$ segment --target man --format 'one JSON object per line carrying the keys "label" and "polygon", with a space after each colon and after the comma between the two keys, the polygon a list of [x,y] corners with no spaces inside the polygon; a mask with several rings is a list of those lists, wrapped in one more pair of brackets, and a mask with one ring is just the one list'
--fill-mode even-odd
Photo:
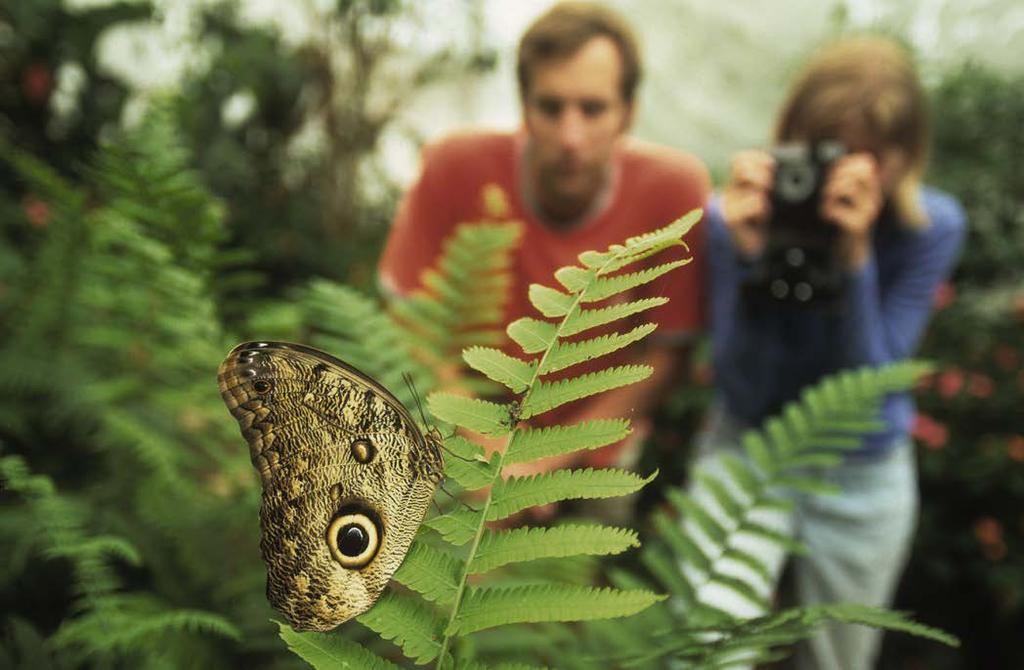
{"label": "man", "polygon": [[[602,250],[629,237],[662,227],[703,204],[711,186],[706,170],[696,158],[673,150],[644,145],[625,137],[635,114],[635,93],[641,69],[636,41],[625,21],[608,9],[590,3],[562,3],[545,13],[526,31],[518,48],[518,75],[524,127],[519,133],[467,133],[448,138],[426,149],[422,175],[402,202],[380,264],[380,278],[386,289],[402,295],[419,286],[421,272],[435,262],[443,241],[459,223],[486,219],[483,187],[497,183],[507,194],[510,218],[522,221],[525,230],[515,258],[506,323],[525,315],[537,316],[527,300],[527,287],[534,282],[552,286],[555,269],[578,263],[577,254],[588,249]],[[694,230],[686,239],[696,262],[647,287],[643,295],[666,295],[672,302],[643,315],[660,326],[643,354],[623,352],[612,361],[603,357],[600,366],[634,362],[652,365],[655,373],[645,381],[567,406],[568,410],[544,422],[571,423],[587,419],[633,416],[634,439],[588,454],[583,461],[559,457],[519,474],[569,465],[628,465],[635,461],[646,415],[677,369],[690,336],[701,324],[700,243]]]}

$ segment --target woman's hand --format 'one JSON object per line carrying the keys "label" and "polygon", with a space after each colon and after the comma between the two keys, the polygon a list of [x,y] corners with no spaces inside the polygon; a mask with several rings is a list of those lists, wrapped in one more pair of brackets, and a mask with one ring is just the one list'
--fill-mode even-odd
{"label": "woman's hand", "polygon": [[730,180],[722,195],[722,210],[725,223],[729,230],[734,244],[741,255],[749,259],[760,255],[764,250],[767,234],[767,223],[771,213],[770,194],[773,186],[775,163],[771,155],[764,151],[748,150],[736,154],[732,160]]}
{"label": "woman's hand", "polygon": [[869,153],[858,153],[844,156],[832,168],[823,189],[819,213],[823,219],[835,223],[842,230],[841,254],[847,268],[853,270],[859,269],[866,263],[871,251],[871,232],[882,208],[884,197],[877,161]]}

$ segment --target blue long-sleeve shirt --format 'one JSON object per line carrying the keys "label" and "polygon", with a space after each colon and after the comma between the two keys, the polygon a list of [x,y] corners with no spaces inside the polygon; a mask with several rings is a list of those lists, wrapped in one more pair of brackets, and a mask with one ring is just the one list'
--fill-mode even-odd
{"label": "blue long-sleeve shirt", "polygon": [[[873,252],[863,268],[845,274],[839,309],[828,312],[779,303],[770,309],[750,310],[741,296],[740,285],[749,267],[738,255],[722,217],[720,203],[716,196],[709,204],[705,218],[709,280],[713,360],[717,391],[727,413],[744,425],[755,426],[779,410],[784,403],[797,398],[802,389],[841,369],[880,365],[909,357],[915,349],[931,312],[934,290],[950,273],[961,248],[966,229],[964,212],[958,202],[945,192],[922,188],[921,202],[930,224],[915,230],[888,218],[877,221],[873,235]],[[915,409],[909,393],[891,394],[883,408],[882,417],[888,429],[866,437],[860,454],[881,452],[910,431]]]}

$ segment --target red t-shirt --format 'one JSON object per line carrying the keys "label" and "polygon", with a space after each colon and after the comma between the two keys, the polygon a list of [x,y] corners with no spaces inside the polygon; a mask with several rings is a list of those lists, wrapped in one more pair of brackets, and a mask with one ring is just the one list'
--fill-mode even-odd
{"label": "red t-shirt", "polygon": [[[518,133],[459,133],[426,148],[421,176],[400,205],[378,269],[383,286],[402,296],[421,286],[421,273],[436,263],[444,241],[460,223],[489,219],[482,193],[489,184],[496,184],[506,192],[509,210],[507,218],[523,223],[523,234],[513,261],[513,280],[506,309],[506,324],[523,316],[543,317],[529,303],[527,291],[532,282],[562,289],[552,275],[562,266],[579,265],[578,254],[587,250],[603,251],[634,236],[663,227],[695,208],[703,207],[710,190],[710,180],[702,163],[691,155],[629,139],[622,141],[613,158],[611,191],[599,211],[565,231],[552,229],[539,219],[524,199],[521,171],[526,138]],[[694,261],[635,291],[630,299],[665,295],[671,302],[637,316],[640,321],[658,323],[658,329],[649,337],[661,340],[683,339],[703,327],[703,226],[697,225],[685,237],[690,253],[673,249],[651,258],[652,265],[691,255]],[[621,351],[595,361],[594,370],[622,363],[629,354]],[[548,424],[566,412],[555,411],[537,423]],[[571,369],[574,377],[582,368]],[[522,357],[521,351],[508,350]]]}

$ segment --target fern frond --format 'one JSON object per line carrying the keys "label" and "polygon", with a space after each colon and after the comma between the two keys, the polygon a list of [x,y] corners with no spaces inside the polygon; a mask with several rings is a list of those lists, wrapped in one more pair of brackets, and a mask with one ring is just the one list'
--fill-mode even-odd
{"label": "fern frond", "polygon": [[497,460],[493,455],[491,461],[473,460],[464,460],[450,454],[445,454],[445,460],[446,476],[458,483],[464,491],[473,491],[481,489],[491,484],[497,471]]}
{"label": "fern frond", "polygon": [[630,433],[629,422],[624,419],[601,419],[586,421],[568,426],[554,426],[538,429],[523,428],[516,431],[503,460],[506,465],[531,461],[581,450],[596,449],[620,441]]}
{"label": "fern frond", "polygon": [[[741,439],[746,460],[728,452],[694,474],[690,491],[671,489],[667,494],[670,507],[658,511],[652,518],[660,542],[646,544],[640,559],[657,582],[672,593],[677,604],[668,609],[677,623],[671,635],[647,637],[652,651],[636,662],[649,661],[668,655],[679,661],[699,660],[698,667],[716,667],[772,657],[780,644],[806,637],[814,626],[826,620],[845,621],[841,610],[804,610],[806,627],[785,628],[781,622],[794,622],[804,615],[756,617],[741,612],[765,612],[769,606],[768,596],[775,577],[774,566],[767,563],[766,553],[804,551],[781,521],[791,513],[793,503],[781,495],[786,488],[819,493],[832,488],[805,475],[805,467],[835,465],[842,451],[861,444],[863,431],[877,427],[877,414],[887,394],[908,389],[928,367],[911,361],[882,368],[842,372],[803,392],[800,401],[789,404],[780,415],[765,422],[761,431],[748,431]],[[854,608],[847,613],[863,617],[861,623],[883,627],[903,620],[900,615],[881,614],[873,624],[867,611]]]}
{"label": "fern frond", "polygon": [[551,528],[523,528],[499,531],[488,531],[482,538],[469,569],[470,573],[477,574],[486,572],[507,564],[546,558],[580,555],[608,555],[620,553],[631,547],[640,546],[636,532],[628,529],[591,525],[565,525]]}
{"label": "fern frond", "polygon": [[561,470],[525,477],[511,477],[494,484],[486,517],[490,522],[503,519],[529,507],[572,499],[586,499],[616,497],[630,494],[638,490],[658,476],[656,471],[646,478],[625,470],[588,468],[581,470]]}
{"label": "fern frond", "polygon": [[479,371],[491,379],[504,385],[514,392],[521,392],[525,390],[536,373],[536,363],[532,361],[525,361],[511,356],[497,349],[480,347],[470,347],[463,352],[463,358],[470,367]]}
{"label": "fern frond", "polygon": [[626,591],[566,585],[541,585],[506,588],[470,588],[457,617],[453,621],[449,632],[463,635],[497,626],[515,623],[553,621],[582,621],[603,618],[624,617],[642,610],[665,597],[646,591]]}
{"label": "fern frond", "polygon": [[561,370],[578,364],[616,351],[642,339],[656,329],[656,324],[644,324],[624,333],[614,333],[587,340],[577,341],[569,343],[559,342],[544,359],[544,363],[538,371],[542,375]]}
{"label": "fern frond", "polygon": [[298,633],[285,624],[275,622],[279,627],[279,635],[291,651],[310,664],[317,670],[402,670],[399,666],[372,653],[355,642],[334,634],[310,632]]}
{"label": "fern frond", "polygon": [[520,410],[520,418],[528,419],[570,402],[641,381],[653,374],[653,368],[645,365],[625,365],[586,374],[579,377],[551,382],[540,382],[533,386],[532,391],[527,396]]}
{"label": "fern frond", "polygon": [[308,286],[297,294],[295,302],[301,307],[302,322],[312,327],[312,344],[336,353],[342,358],[377,380],[408,406],[412,406],[414,400],[403,379],[408,374],[418,388],[433,389],[437,383],[436,375],[430,367],[418,361],[413,354],[408,331],[385,311],[376,301],[347,286],[321,279],[312,281]]}
{"label": "fern frond", "polygon": [[[604,251],[580,255],[585,267],[561,268],[555,278],[568,292],[533,284],[527,297],[543,316],[561,319],[558,323],[527,317],[512,322],[505,332],[529,356],[525,360],[496,349],[471,348],[463,356],[468,365],[521,396],[517,401],[501,404],[442,393],[431,394],[428,401],[431,411],[440,420],[486,435],[507,437],[506,449],[496,451],[485,465],[480,451],[465,446],[460,439],[452,442],[465,464],[453,467],[458,482],[483,489],[491,484],[481,512],[457,509],[424,522],[447,542],[459,546],[468,545],[465,567],[457,587],[438,656],[440,667],[456,637],[506,623],[580,620],[621,616],[643,609],[661,598],[649,592],[587,589],[562,583],[491,589],[470,587],[467,578],[502,566],[542,559],[564,563],[580,557],[616,553],[634,545],[637,536],[621,529],[576,526],[548,529],[487,530],[484,523],[500,520],[534,506],[570,499],[610,497],[633,493],[652,479],[617,470],[559,470],[530,477],[503,477],[504,466],[611,444],[628,435],[628,420],[589,421],[572,426],[532,429],[520,423],[563,404],[645,379],[652,372],[648,366],[624,365],[553,382],[540,381],[541,375],[568,369],[582,362],[608,355],[645,337],[654,327],[646,326],[569,344],[560,341],[574,328],[576,333],[664,304],[664,299],[638,300],[581,314],[579,306],[591,295],[600,300],[638,287],[683,263],[671,263],[630,274],[611,274],[666,247],[682,245],[680,238],[700,214]],[[438,290],[450,291],[450,285],[437,284]]]}
{"label": "fern frond", "polygon": [[598,279],[595,283],[583,292],[581,301],[585,303],[602,301],[616,295],[649,283],[675,269],[688,264],[691,259],[684,259],[663,264],[637,272]]}
{"label": "fern frond", "polygon": [[445,541],[456,546],[464,545],[476,536],[479,530],[479,515],[465,509],[457,509],[445,514],[432,517],[423,522],[425,526],[438,532]]}
{"label": "fern frond", "polygon": [[359,616],[357,620],[386,639],[400,646],[404,654],[419,664],[427,663],[437,657],[440,651],[439,639],[442,626],[434,611],[421,601],[390,592],[382,595],[371,609]]}
{"label": "fern frond", "polygon": [[502,340],[498,326],[502,318],[510,280],[508,272],[512,261],[511,253],[521,236],[521,225],[515,222],[476,222],[457,226],[451,237],[443,244],[442,255],[437,266],[424,274],[425,289],[393,304],[394,313],[410,332],[418,335],[417,341],[441,360],[453,360],[465,346],[482,343],[495,344]]}
{"label": "fern frond", "polygon": [[536,353],[546,350],[554,342],[558,332],[557,325],[529,317],[523,317],[512,322],[507,328],[507,334],[515,342],[528,354]]}
{"label": "fern frond", "polygon": [[748,663],[762,658],[781,657],[771,651],[794,643],[809,636],[817,627],[826,622],[838,622],[864,625],[888,630],[904,632],[952,646],[959,646],[958,639],[939,630],[910,621],[903,613],[855,604],[830,604],[789,609],[775,614],[744,620],[727,620],[707,626],[683,628],[666,635],[658,635],[648,641],[658,652],[643,657],[633,658],[634,662],[671,655],[677,661],[685,662],[691,667],[724,667],[720,663],[734,666],[739,658]]}
{"label": "fern frond", "polygon": [[464,567],[462,562],[439,549],[434,548],[422,541],[415,541],[406,557],[394,576],[395,580],[421,595],[427,600],[444,605],[450,604],[458,588],[458,582]]}
{"label": "fern frond", "polygon": [[428,406],[432,414],[440,420],[455,424],[486,435],[507,435],[511,429],[511,407],[507,405],[438,391],[428,396]]}
{"label": "fern frond", "polygon": [[547,317],[563,317],[576,305],[576,300],[573,295],[564,293],[548,287],[533,283],[529,288],[529,299],[532,305],[542,314]]}
{"label": "fern frond", "polygon": [[563,324],[560,330],[561,336],[566,337],[637,314],[667,303],[667,298],[654,297],[656,298],[645,298],[637,300],[595,309],[581,309],[573,312]]}

